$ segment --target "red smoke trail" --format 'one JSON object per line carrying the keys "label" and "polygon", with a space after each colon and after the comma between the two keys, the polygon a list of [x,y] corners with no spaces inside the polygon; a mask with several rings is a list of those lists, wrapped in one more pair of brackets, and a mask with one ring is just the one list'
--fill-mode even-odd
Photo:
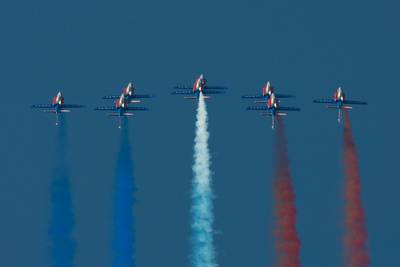
{"label": "red smoke trail", "polygon": [[348,113],[345,109],[345,124],[343,134],[343,158],[345,178],[345,232],[344,239],[346,262],[346,267],[365,267],[369,265],[370,258],[367,249],[367,232],[365,226],[364,210],[362,206],[360,193],[361,189],[360,177],[356,147],[352,134],[350,118]]}
{"label": "red smoke trail", "polygon": [[296,217],[295,196],[291,179],[285,134],[284,129],[283,120],[278,117],[278,123],[276,131],[276,147],[277,165],[275,181],[275,197],[276,228],[275,232],[276,238],[277,261],[275,266],[280,267],[300,267],[300,262],[299,254],[300,252],[300,241],[297,234],[296,227]]}

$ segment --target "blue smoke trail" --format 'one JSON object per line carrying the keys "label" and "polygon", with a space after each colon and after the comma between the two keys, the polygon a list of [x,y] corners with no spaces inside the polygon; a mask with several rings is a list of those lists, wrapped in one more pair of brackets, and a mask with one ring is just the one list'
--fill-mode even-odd
{"label": "blue smoke trail", "polygon": [[134,186],[133,163],[131,158],[130,149],[131,150],[128,133],[128,127],[123,125],[121,132],[120,148],[117,161],[116,170],[115,190],[114,195],[113,220],[113,247],[114,251],[113,266],[118,267],[125,267],[134,266],[134,219],[133,215],[134,195]]}
{"label": "blue smoke trail", "polygon": [[213,214],[213,201],[212,203],[213,194],[211,184],[210,157],[208,146],[208,141],[209,135],[208,130],[207,113],[205,101],[202,93],[200,93],[196,121],[196,129],[194,149],[194,161],[193,168],[194,178],[192,184],[192,237],[193,247],[192,258],[194,267],[216,267],[217,265],[215,261],[215,250],[213,242],[213,223],[214,219]]}
{"label": "blue smoke trail", "polygon": [[51,194],[51,211],[49,227],[49,234],[51,241],[51,246],[50,246],[52,262],[52,266],[59,267],[68,267],[73,266],[76,245],[75,241],[72,237],[72,233],[74,228],[74,218],[70,188],[70,184],[67,163],[67,144],[66,140],[67,126],[65,121],[61,115],[61,124],[57,128],[56,150],[54,176],[50,186]]}

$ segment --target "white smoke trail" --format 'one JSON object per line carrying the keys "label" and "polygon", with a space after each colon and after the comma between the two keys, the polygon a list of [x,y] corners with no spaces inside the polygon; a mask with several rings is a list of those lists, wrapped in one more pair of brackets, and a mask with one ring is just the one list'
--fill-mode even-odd
{"label": "white smoke trail", "polygon": [[193,168],[194,178],[192,184],[192,220],[193,264],[194,267],[217,267],[215,260],[215,251],[213,241],[213,223],[214,219],[213,214],[213,204],[212,200],[213,196],[211,185],[210,156],[208,146],[208,141],[209,135],[208,130],[207,113],[205,101],[201,92],[200,94],[197,112],[196,129],[194,149],[194,163]]}

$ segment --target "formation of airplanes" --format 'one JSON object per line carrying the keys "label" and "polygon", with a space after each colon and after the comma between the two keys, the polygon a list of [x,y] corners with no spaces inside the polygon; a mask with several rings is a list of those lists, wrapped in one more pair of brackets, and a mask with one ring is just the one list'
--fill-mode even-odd
{"label": "formation of airplanes", "polygon": [[275,127],[275,116],[286,116],[288,111],[300,111],[300,108],[294,107],[286,107],[280,105],[280,98],[290,98],[295,96],[287,94],[275,94],[274,89],[269,80],[267,83],[262,87],[261,94],[251,95],[245,95],[241,98],[248,99],[257,99],[254,103],[260,103],[264,105],[252,106],[247,107],[247,111],[248,110],[262,111],[260,115],[266,116],[270,116],[272,121],[271,126],[273,130]]}
{"label": "formation of airplanes", "polygon": [[133,116],[135,111],[144,111],[149,110],[145,107],[129,106],[128,103],[140,103],[142,98],[151,98],[153,95],[139,95],[135,93],[135,88],[130,81],[127,86],[123,88],[122,92],[119,96],[115,95],[103,96],[102,99],[108,99],[115,100],[114,106],[103,106],[94,108],[95,111],[107,111],[107,116],[115,116],[119,117],[119,128],[121,128],[121,117],[126,116]]}
{"label": "formation of airplanes", "polygon": [[[280,116],[285,116],[292,111],[300,111],[299,107],[285,106],[281,106],[281,99],[291,98],[296,97],[293,95],[276,93],[274,88],[268,80],[261,90],[261,94],[247,95],[243,95],[242,99],[255,99],[254,103],[259,105],[248,106],[246,110],[260,111],[262,116],[270,116],[272,120],[271,126],[273,130],[275,126],[275,117]],[[135,105],[131,106],[128,104],[136,104],[140,103],[145,99],[155,97],[150,94],[136,94],[136,89],[131,81],[122,90],[121,94],[103,96],[102,99],[109,100],[115,100],[114,106],[102,106],[93,108],[96,111],[106,111],[108,116],[116,116],[120,118],[124,116],[133,116],[135,111],[147,111],[148,107],[139,107]],[[197,100],[202,95],[204,99],[210,99],[213,94],[224,94],[228,88],[224,86],[215,85],[209,86],[203,74],[201,74],[194,82],[192,86],[175,86],[172,95],[183,95],[184,99],[193,99]],[[338,122],[341,123],[341,111],[344,109],[353,109],[352,105],[367,105],[367,102],[355,100],[349,100],[345,98],[345,94],[342,88],[340,86],[335,90],[332,99],[316,99],[312,102],[326,104],[327,109],[338,109]],[[51,103],[32,105],[32,108],[42,110],[43,112],[56,114],[56,125],[58,125],[58,118],[59,114],[69,112],[73,109],[78,108],[83,108],[83,105],[75,104],[68,104],[64,103],[64,95],[59,91],[53,98]],[[121,128],[121,120],[119,126]]]}

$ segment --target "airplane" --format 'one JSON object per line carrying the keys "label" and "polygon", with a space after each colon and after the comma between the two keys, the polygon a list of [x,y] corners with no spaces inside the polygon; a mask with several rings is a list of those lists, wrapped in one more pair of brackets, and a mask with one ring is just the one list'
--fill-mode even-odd
{"label": "airplane", "polygon": [[62,113],[67,113],[71,111],[71,109],[76,108],[81,108],[85,107],[83,105],[71,104],[65,104],[64,102],[64,98],[63,93],[59,91],[56,96],[53,97],[52,100],[51,104],[40,104],[32,105],[31,108],[38,109],[42,110],[43,112],[56,114],[56,125],[58,125],[59,124],[58,115]]}
{"label": "airplane", "polygon": [[280,106],[279,101],[273,92],[271,95],[268,100],[266,104],[267,105],[259,106],[253,106],[247,107],[247,110],[258,110],[265,111],[261,113],[261,115],[266,116],[271,116],[272,122],[272,129],[276,128],[275,127],[275,116],[285,116],[288,114],[284,112],[287,111],[300,111],[300,108],[294,107],[284,107]]}
{"label": "airplane", "polygon": [[341,121],[341,116],[342,118],[341,111],[344,109],[352,109],[353,107],[349,105],[367,105],[367,102],[362,101],[350,100],[345,99],[345,94],[341,87],[338,87],[335,91],[332,99],[321,99],[313,100],[314,103],[319,103],[328,104],[327,108],[337,109],[338,111],[338,123],[342,122]]}
{"label": "airplane", "polygon": [[[95,111],[108,111],[110,112],[106,114],[109,116],[117,116],[121,118],[121,117],[128,116],[132,116],[134,115],[133,111],[145,111],[149,109],[145,107],[129,107],[127,103],[127,99],[125,95],[121,93],[121,96],[116,100],[115,105],[116,106],[98,107],[94,108]],[[119,120],[119,128],[121,128],[121,120]]]}
{"label": "airplane", "polygon": [[[274,87],[272,86],[271,85],[269,81],[267,81],[266,85],[262,88],[262,92],[261,94],[253,95],[246,95],[242,96],[242,98],[247,99],[264,99],[262,100],[256,100],[255,103],[266,103],[270,97],[274,92]],[[279,98],[289,98],[294,97],[293,95],[283,94],[275,94],[275,97]]]}
{"label": "airplane", "polygon": [[221,94],[224,92],[220,90],[224,90],[228,89],[227,87],[219,86],[211,86],[207,85],[207,80],[205,79],[203,74],[201,74],[195,81],[193,85],[194,86],[175,86],[174,89],[180,89],[171,93],[173,94],[182,95],[187,95],[183,97],[186,99],[197,99],[200,97],[200,93],[202,93],[204,97],[204,99],[208,99],[210,98],[209,94]]}
{"label": "airplane", "polygon": [[[140,95],[135,93],[136,89],[135,86],[131,83],[133,82],[129,82],[127,86],[123,88],[122,94],[126,97],[126,101],[129,103],[140,103],[142,98],[151,98],[154,96],[152,95],[146,94],[142,94]],[[121,97],[118,95],[110,95],[106,96],[103,96],[102,99],[118,99]]]}

